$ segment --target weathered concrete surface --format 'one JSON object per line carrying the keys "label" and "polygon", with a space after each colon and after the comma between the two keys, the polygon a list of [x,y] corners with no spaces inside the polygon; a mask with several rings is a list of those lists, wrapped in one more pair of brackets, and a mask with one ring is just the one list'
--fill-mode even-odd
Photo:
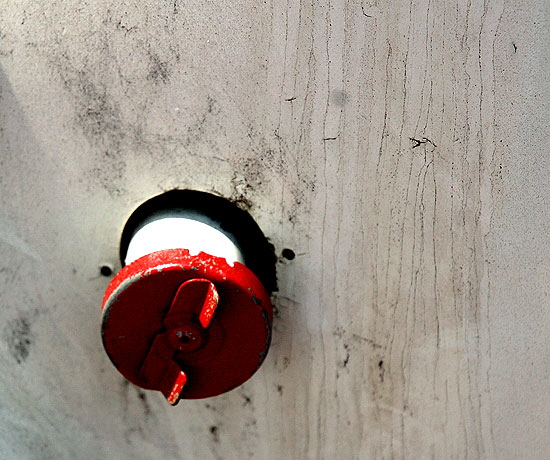
{"label": "weathered concrete surface", "polygon": [[[548,316],[549,271],[548,108],[548,6],[543,1],[373,2],[252,2],[158,1],[154,2],[4,1],[0,1],[0,351],[0,457],[17,459],[134,458],[273,459],[286,458],[337,459],[447,458],[544,459],[550,450]],[[297,259],[279,262],[279,287],[273,347],[262,370],[240,389],[212,400],[185,402],[172,410],[157,394],[145,393],[124,382],[103,352],[99,334],[99,304],[108,280],[98,274],[102,263],[117,265],[118,239],[126,218],[141,201],[174,187],[211,191],[245,203],[278,250],[293,248]]]}

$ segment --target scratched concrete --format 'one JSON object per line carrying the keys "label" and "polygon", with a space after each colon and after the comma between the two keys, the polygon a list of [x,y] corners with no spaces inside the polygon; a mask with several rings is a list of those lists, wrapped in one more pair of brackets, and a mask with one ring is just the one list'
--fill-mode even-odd
{"label": "scratched concrete", "polygon": [[[0,457],[8,459],[200,458],[207,459],[467,459],[544,459],[550,450],[549,357],[549,226],[548,93],[548,6],[541,0],[520,1],[386,2],[354,1],[285,2],[129,1],[0,1]],[[295,260],[279,257],[273,346],[263,367],[254,378],[235,391],[210,400],[185,402],[173,409],[157,394],[140,390],[122,380],[103,352],[99,331],[99,305],[109,278],[99,274],[104,263],[118,269],[118,240],[125,220],[137,205],[160,192],[178,187],[215,192],[247,207],[281,255],[284,248],[295,251]]]}

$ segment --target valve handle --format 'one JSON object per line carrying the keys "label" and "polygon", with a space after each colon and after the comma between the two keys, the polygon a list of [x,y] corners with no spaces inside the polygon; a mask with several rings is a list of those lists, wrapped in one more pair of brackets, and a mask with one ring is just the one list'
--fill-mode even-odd
{"label": "valve handle", "polygon": [[219,301],[219,295],[214,283],[201,277],[185,281],[178,289],[169,310],[164,319],[164,325],[166,329],[156,335],[140,370],[141,376],[153,387],[158,388],[172,405],[176,405],[179,401],[181,392],[187,380],[187,375],[174,360],[176,352],[193,352],[202,346],[205,340],[205,335],[198,325],[204,329],[208,328],[215,312]]}

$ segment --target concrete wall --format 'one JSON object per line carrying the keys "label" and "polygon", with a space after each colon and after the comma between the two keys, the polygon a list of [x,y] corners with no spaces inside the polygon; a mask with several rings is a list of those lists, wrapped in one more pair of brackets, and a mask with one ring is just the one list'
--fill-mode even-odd
{"label": "concrete wall", "polygon": [[[385,2],[355,1],[72,1],[0,0],[0,457],[8,459],[479,459],[544,459],[550,450],[549,357],[549,247],[548,62],[549,30],[547,2],[486,0]],[[217,398],[168,406],[160,394],[141,391],[122,379],[103,352],[99,331],[99,307],[108,279],[98,273],[105,262],[118,268],[118,241],[125,220],[140,202],[174,187],[209,191],[244,202],[278,250],[291,247],[298,256],[291,262],[281,258],[272,350],[260,372],[239,389]]]}

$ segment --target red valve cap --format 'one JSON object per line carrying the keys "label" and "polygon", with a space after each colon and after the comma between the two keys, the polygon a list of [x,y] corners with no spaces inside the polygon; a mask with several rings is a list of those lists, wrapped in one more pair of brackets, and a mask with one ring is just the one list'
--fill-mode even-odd
{"label": "red valve cap", "polygon": [[102,304],[102,332],[104,346],[112,362],[122,375],[141,388],[161,391],[171,404],[176,404],[180,398],[193,399],[209,397],[229,391],[248,380],[263,362],[270,344],[272,321],[272,307],[269,296],[256,276],[245,266],[237,262],[231,267],[225,259],[201,253],[192,257],[186,249],[170,249],[149,254],[124,267],[109,284]]}

